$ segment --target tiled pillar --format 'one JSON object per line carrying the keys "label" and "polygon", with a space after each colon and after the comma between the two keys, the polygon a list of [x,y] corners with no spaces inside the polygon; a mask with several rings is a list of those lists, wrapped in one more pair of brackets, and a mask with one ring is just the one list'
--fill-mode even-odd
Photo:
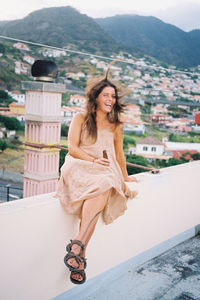
{"label": "tiled pillar", "polygon": [[59,175],[59,150],[52,146],[60,143],[60,139],[61,123],[60,118],[61,100],[62,94],[65,90],[65,85],[46,82],[23,82],[22,86],[25,91],[26,89],[26,106],[25,117],[26,121],[25,134],[25,151],[24,174],[24,197],[26,197],[55,191]]}

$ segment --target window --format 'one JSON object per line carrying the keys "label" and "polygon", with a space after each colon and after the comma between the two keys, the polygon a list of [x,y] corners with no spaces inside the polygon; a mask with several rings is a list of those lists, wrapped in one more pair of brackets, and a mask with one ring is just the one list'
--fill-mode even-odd
{"label": "window", "polygon": [[152,147],[151,150],[152,152],[156,152],[156,147]]}
{"label": "window", "polygon": [[143,151],[147,151],[148,149],[148,147],[147,146],[143,146]]}

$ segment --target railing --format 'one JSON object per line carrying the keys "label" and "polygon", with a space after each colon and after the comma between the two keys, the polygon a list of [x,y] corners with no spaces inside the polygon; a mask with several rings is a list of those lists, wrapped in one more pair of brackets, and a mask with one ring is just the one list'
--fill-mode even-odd
{"label": "railing", "polygon": [[[68,152],[68,148],[66,147],[61,146],[63,145],[54,145],[38,144],[28,142],[24,142],[24,145],[29,146],[36,148],[42,149],[43,148],[56,148],[62,150],[66,150],[64,151]],[[150,168],[145,166],[140,165],[127,162],[126,165],[133,167],[138,167],[136,168],[142,169],[147,171],[151,171],[152,174],[156,174],[160,172],[159,169],[154,168]]]}
{"label": "railing", "polygon": [[[22,187],[12,186],[14,185],[8,184],[4,184],[6,185],[0,184],[0,189],[5,189],[5,192],[1,192],[0,190],[0,201],[6,201],[8,202],[13,199],[10,198],[17,199],[18,199],[22,198],[23,194],[23,192],[22,193],[10,194],[11,190],[16,190],[23,191],[23,189]],[[4,200],[5,199],[7,200]]]}

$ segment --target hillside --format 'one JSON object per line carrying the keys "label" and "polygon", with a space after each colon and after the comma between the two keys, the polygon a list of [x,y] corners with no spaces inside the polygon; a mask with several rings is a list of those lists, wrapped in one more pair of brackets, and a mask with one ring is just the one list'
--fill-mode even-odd
{"label": "hillside", "polygon": [[23,19],[14,21],[0,22],[0,34],[27,40],[60,47],[66,47],[71,49],[75,49],[107,55],[113,53],[113,52],[118,53],[121,49],[120,45],[101,28],[92,18],[80,13],[69,5],[65,7],[57,7],[41,9],[30,14]]}
{"label": "hillside", "polygon": [[131,48],[132,47],[137,47],[146,54],[168,63],[181,67],[186,67],[197,66],[200,62],[200,30],[195,30],[188,33],[172,25],[163,22],[157,18],[149,16],[127,15],[117,15],[117,16],[105,18],[99,18],[95,21],[108,33],[116,40]]}

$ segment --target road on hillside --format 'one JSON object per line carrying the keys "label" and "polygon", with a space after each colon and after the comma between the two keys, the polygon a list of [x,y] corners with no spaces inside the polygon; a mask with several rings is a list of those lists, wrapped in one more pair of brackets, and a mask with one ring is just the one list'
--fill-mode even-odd
{"label": "road on hillside", "polygon": [[17,200],[23,197],[23,186],[18,184],[8,182],[1,180],[0,181],[0,202],[10,201]]}

